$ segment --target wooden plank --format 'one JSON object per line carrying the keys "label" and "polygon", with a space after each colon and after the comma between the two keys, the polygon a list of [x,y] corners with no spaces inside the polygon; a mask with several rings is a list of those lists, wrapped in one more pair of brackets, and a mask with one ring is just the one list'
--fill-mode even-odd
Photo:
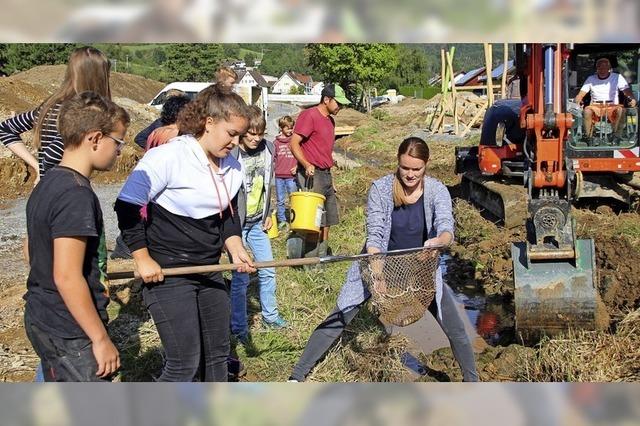
{"label": "wooden plank", "polygon": [[456,90],[460,91],[461,90],[476,90],[487,89],[487,85],[474,85],[472,86],[458,86],[457,85]]}
{"label": "wooden plank", "polygon": [[336,126],[335,129],[335,136],[347,136],[352,134],[355,132],[356,128],[355,126]]}
{"label": "wooden plank", "polygon": [[453,60],[453,54],[455,50],[452,46],[451,53],[447,52],[447,62],[449,73],[451,77],[452,89],[452,103],[453,103],[452,107],[453,113],[455,134],[458,135],[459,131],[458,113],[457,102],[457,94],[455,84],[453,80],[454,75],[452,62]]}

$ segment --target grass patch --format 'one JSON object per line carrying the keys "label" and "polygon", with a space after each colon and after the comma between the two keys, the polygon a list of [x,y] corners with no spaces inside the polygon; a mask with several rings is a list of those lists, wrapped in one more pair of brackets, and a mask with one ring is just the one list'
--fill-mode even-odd
{"label": "grass patch", "polygon": [[616,335],[604,332],[571,331],[556,338],[546,339],[541,342],[539,351],[535,357],[527,358],[523,365],[521,373],[522,379],[528,381],[555,381],[604,382],[635,381],[640,380],[640,310],[635,310],[627,315],[619,324]]}

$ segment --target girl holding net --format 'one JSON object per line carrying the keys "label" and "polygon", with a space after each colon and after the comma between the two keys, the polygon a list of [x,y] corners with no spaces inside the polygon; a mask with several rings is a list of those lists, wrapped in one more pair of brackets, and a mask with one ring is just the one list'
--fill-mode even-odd
{"label": "girl holding net", "polygon": [[[398,167],[395,173],[387,175],[372,183],[367,202],[367,237],[364,250],[370,254],[422,246],[448,246],[453,242],[454,224],[450,195],[443,183],[425,174],[429,155],[428,145],[421,139],[412,136],[401,143],[398,150]],[[335,309],[313,332],[289,379],[291,381],[303,381],[309,373],[357,314],[364,303],[371,297],[371,293],[363,282],[360,263],[354,262],[348,272]],[[435,296],[427,309],[433,314],[449,340],[455,357],[462,371],[464,381],[477,381],[478,377],[472,347],[464,328],[463,322],[455,305],[452,290],[443,282],[441,268],[435,270]],[[373,279],[374,293],[385,293],[388,283]],[[381,275],[383,267],[371,262],[371,275]]]}

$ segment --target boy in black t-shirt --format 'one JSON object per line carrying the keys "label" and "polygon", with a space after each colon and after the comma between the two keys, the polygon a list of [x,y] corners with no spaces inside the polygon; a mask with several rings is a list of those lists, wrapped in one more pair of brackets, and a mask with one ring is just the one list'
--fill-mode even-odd
{"label": "boy in black t-shirt", "polygon": [[120,366],[119,353],[109,338],[105,325],[108,320],[106,308],[109,301],[106,279],[106,253],[102,213],[99,201],[91,187],[89,179],[93,171],[110,169],[121,150],[129,119],[127,112],[109,100],[92,92],[82,92],[61,106],[58,126],[65,146],[63,158],[59,165],[48,172],[34,189],[27,203],[27,223],[30,270],[27,285],[25,316],[26,333],[43,365],[45,381],[106,381]]}

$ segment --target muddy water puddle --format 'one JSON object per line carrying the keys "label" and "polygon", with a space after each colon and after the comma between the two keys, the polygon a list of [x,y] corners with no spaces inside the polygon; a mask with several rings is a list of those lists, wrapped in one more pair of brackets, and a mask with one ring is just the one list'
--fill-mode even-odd
{"label": "muddy water puddle", "polygon": [[488,344],[492,346],[501,345],[507,345],[515,342],[514,324],[515,310],[512,299],[498,296],[486,296],[480,286],[471,286],[460,283],[452,274],[448,274],[446,266],[457,261],[448,254],[443,254],[445,267],[443,273],[446,282],[452,289],[458,302],[464,306],[464,311],[478,335]]}

